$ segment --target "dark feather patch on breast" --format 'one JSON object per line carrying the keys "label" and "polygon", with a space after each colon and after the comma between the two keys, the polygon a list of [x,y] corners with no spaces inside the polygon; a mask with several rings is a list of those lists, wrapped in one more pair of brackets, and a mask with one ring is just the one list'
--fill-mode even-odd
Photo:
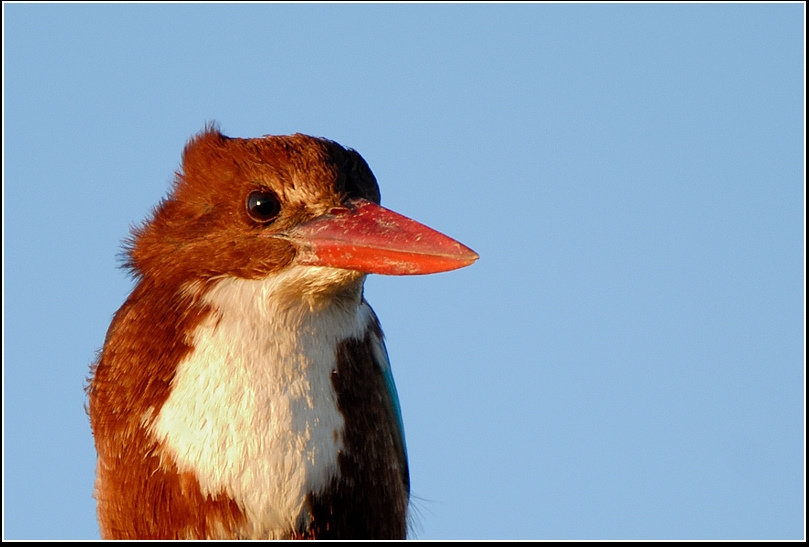
{"label": "dark feather patch on breast", "polygon": [[322,494],[310,495],[308,502],[313,523],[299,537],[324,538],[343,538],[349,530],[355,539],[405,539],[409,490],[406,466],[398,455],[395,438],[397,434],[390,411],[387,389],[382,373],[373,356],[371,332],[362,340],[346,340],[339,345],[337,351],[337,368],[332,379],[338,398],[338,407],[345,419],[344,448],[338,458],[339,474]]}

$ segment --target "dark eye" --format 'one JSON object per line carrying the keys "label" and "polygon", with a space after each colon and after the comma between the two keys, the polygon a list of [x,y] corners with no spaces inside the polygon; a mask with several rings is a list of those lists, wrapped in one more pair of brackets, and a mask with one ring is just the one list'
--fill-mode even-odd
{"label": "dark eye", "polygon": [[278,198],[275,193],[267,191],[257,191],[251,193],[247,199],[246,206],[247,212],[251,219],[257,222],[264,223],[271,221],[280,213],[281,206]]}

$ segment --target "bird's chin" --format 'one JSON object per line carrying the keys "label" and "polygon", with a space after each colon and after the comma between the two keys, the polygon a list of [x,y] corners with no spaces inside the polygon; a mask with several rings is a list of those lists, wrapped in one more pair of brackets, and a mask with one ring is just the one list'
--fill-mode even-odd
{"label": "bird's chin", "polygon": [[358,271],[320,266],[311,266],[295,265],[267,279],[275,285],[276,294],[285,294],[294,299],[302,299],[307,302],[313,307],[319,307],[325,305],[333,305],[337,302],[342,301],[359,304],[362,298],[362,287],[367,274]]}

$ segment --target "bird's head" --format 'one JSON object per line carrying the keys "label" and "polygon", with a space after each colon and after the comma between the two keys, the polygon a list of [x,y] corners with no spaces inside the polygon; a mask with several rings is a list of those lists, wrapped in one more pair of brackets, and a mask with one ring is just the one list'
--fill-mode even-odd
{"label": "bird's head", "polygon": [[421,224],[380,206],[380,191],[370,168],[358,153],[327,140],[298,134],[251,139],[229,138],[210,127],[190,141],[183,154],[182,170],[178,172],[171,192],[157,207],[151,219],[133,231],[128,250],[128,265],[137,277],[175,284],[211,280],[227,276],[249,279],[260,279],[296,264],[340,269],[346,283],[367,273],[399,275],[434,273],[463,267],[477,260],[477,254],[456,241]]}

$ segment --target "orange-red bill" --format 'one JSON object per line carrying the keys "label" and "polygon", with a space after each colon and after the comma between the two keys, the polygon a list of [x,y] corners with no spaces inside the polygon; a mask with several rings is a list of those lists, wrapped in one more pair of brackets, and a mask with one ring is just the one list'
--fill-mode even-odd
{"label": "orange-red bill", "polygon": [[364,199],[352,199],[343,207],[334,208],[325,214],[285,232],[283,236],[297,246],[296,264],[327,266],[378,274],[397,275],[429,274],[457,269],[471,264],[478,259],[478,254],[457,241],[420,223]]}

